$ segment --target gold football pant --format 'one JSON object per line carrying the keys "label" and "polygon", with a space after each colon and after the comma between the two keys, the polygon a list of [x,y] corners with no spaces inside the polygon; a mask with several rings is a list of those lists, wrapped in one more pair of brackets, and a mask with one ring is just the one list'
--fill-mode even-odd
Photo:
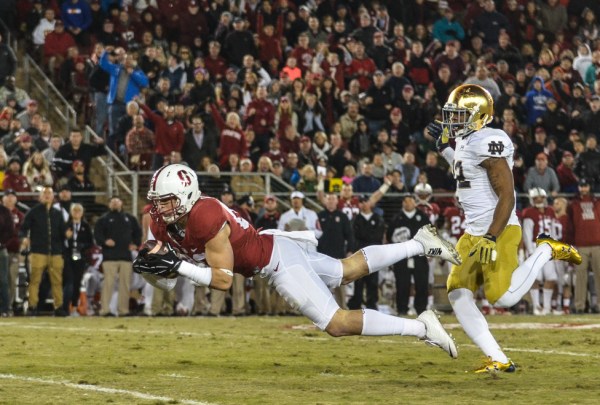
{"label": "gold football pant", "polygon": [[462,265],[453,265],[447,281],[448,292],[461,288],[466,288],[475,293],[479,286],[483,285],[486,298],[492,305],[510,288],[512,274],[518,266],[518,247],[521,240],[521,227],[514,225],[508,225],[497,239],[496,245],[497,257],[496,261],[483,265],[476,259],[478,255],[469,256],[470,251],[483,236],[475,236],[465,233],[459,240],[456,246],[462,260]]}

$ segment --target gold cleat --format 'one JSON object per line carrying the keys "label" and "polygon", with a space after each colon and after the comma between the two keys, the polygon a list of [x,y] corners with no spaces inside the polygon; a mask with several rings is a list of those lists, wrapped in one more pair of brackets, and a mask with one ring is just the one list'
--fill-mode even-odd
{"label": "gold cleat", "polygon": [[473,371],[478,374],[485,373],[491,373],[506,372],[511,373],[516,371],[516,367],[514,363],[509,359],[507,363],[502,363],[498,361],[494,361],[490,358],[488,358],[483,366]]}
{"label": "gold cleat", "polygon": [[578,251],[574,246],[565,243],[552,238],[546,234],[540,234],[536,240],[536,246],[546,243],[551,247],[552,251],[552,260],[560,260],[568,262],[577,265],[581,264],[582,260],[581,254]]}

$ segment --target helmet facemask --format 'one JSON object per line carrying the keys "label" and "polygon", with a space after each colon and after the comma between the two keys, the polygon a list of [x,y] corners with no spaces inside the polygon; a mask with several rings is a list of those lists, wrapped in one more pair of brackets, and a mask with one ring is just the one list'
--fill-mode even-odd
{"label": "helmet facemask", "polygon": [[464,137],[477,130],[477,129],[473,122],[473,118],[477,115],[478,111],[477,107],[471,110],[457,106],[456,104],[450,103],[446,103],[442,110],[442,128],[449,138]]}
{"label": "helmet facemask", "polygon": [[172,194],[168,195],[165,195],[154,198],[150,197],[152,207],[150,211],[150,214],[154,221],[169,224],[175,223],[186,214],[185,208],[178,197]]}

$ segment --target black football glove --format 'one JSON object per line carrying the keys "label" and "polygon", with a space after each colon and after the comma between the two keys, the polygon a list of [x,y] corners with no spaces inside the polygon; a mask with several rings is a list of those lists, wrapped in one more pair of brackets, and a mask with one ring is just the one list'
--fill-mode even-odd
{"label": "black football glove", "polygon": [[154,254],[148,253],[148,249],[142,249],[136,258],[133,263],[133,271],[139,274],[152,274],[160,277],[169,278],[174,277],[178,275],[177,270],[181,264],[182,260],[178,256],[176,251],[166,242],[167,253],[163,254]]}
{"label": "black football glove", "polygon": [[437,121],[433,121],[426,127],[429,134],[431,136],[436,140],[436,146],[439,152],[441,152],[449,146],[449,138],[444,132],[441,122]]}

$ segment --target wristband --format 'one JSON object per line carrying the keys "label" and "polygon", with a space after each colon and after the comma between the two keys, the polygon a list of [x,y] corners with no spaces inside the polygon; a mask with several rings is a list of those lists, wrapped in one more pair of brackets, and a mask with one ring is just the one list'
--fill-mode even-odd
{"label": "wristband", "polygon": [[200,267],[185,261],[183,261],[177,270],[178,274],[185,277],[189,279],[194,283],[200,286],[209,286],[211,282],[212,278],[212,267]]}
{"label": "wristband", "polygon": [[490,240],[494,242],[496,242],[496,237],[494,236],[490,233],[486,233],[483,237]]}

